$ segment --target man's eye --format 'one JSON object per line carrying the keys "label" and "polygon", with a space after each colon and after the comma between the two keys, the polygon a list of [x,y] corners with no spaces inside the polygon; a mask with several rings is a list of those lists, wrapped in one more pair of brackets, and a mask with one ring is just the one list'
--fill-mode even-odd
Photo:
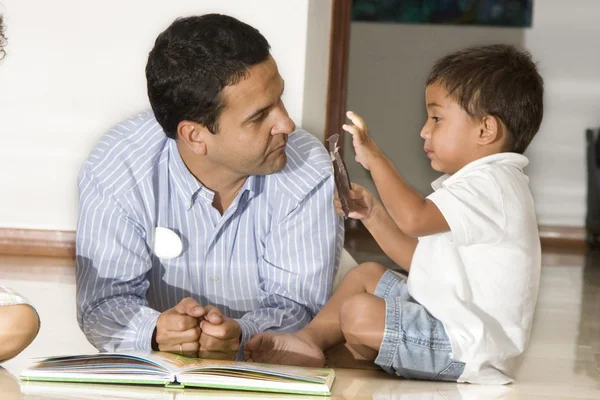
{"label": "man's eye", "polygon": [[436,116],[430,118],[433,119],[436,123],[439,122],[440,118],[438,117],[434,117]]}
{"label": "man's eye", "polygon": [[265,118],[267,114],[267,112],[265,111],[263,111],[254,118],[252,122],[257,123],[258,123],[262,122]]}

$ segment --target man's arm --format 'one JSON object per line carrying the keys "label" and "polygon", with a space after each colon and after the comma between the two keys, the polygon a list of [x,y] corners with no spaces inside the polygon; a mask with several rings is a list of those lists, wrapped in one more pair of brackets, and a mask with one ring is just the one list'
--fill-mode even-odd
{"label": "man's arm", "polygon": [[242,330],[242,343],[237,358],[242,359],[243,345],[253,334],[266,331],[293,332],[302,328],[313,318],[327,301],[331,293],[333,277],[338,265],[343,245],[344,231],[343,219],[336,215],[333,203],[335,189],[333,175],[323,181],[301,201],[299,205],[282,220],[275,223],[265,245],[265,251],[259,265],[260,285],[262,296],[260,308],[248,313],[237,320]]}
{"label": "man's arm", "polygon": [[76,246],[77,255],[76,264],[77,303],[78,324],[92,345],[103,351],[150,351],[152,335],[160,313],[147,306],[146,294],[149,284],[146,275],[152,265],[142,230],[124,211],[108,192],[102,188],[96,178],[84,167],[79,177],[80,199]]}

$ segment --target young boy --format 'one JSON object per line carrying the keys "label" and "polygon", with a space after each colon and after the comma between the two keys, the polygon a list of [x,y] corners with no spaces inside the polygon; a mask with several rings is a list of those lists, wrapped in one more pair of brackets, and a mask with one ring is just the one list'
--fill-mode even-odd
{"label": "young boy", "polygon": [[493,45],[459,51],[442,58],[435,65],[426,82],[426,105],[428,118],[420,134],[433,169],[445,174],[432,183],[435,192],[425,198],[406,183],[370,137],[363,119],[353,113],[347,113],[353,125],[343,127],[352,135],[357,161],[370,170],[383,204],[361,186],[354,185],[351,193],[355,203],[349,217],[361,220],[388,256],[410,273],[407,279],[374,263],[363,264],[350,271],[328,303],[308,326],[293,334],[266,333],[253,337],[245,346],[245,359],[252,361],[316,366],[325,364],[324,351],[344,341],[356,352],[377,364],[390,373],[408,378],[480,383],[510,383],[529,337],[539,284],[541,251],[533,201],[523,169],[529,163],[523,153],[540,127],[543,114],[543,81],[529,55],[507,45]]}
{"label": "young boy", "polygon": [[[22,297],[7,288],[0,286],[0,362],[5,361],[15,356],[28,346],[35,338],[39,330],[39,318],[37,313],[31,305]],[[5,41],[3,19],[3,15],[0,14],[0,61],[4,58],[5,53],[4,49]]]}

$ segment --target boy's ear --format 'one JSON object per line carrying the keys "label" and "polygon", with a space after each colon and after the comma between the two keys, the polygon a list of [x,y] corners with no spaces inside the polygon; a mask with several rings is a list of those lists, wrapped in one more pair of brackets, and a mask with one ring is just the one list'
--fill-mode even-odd
{"label": "boy's ear", "polygon": [[504,135],[503,125],[496,116],[488,115],[481,120],[480,129],[478,137],[478,144],[482,145],[486,145],[491,144],[499,140],[501,140]]}
{"label": "boy's ear", "polygon": [[177,129],[177,137],[194,153],[198,155],[207,155],[207,139],[212,135],[208,129],[204,125],[191,121],[184,120],[179,123]]}

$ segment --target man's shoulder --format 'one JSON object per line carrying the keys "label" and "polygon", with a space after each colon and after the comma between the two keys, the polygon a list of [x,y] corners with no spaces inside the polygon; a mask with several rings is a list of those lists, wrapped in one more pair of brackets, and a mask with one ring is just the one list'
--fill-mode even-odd
{"label": "man's shoulder", "polygon": [[88,175],[93,175],[96,184],[108,188],[114,193],[118,191],[127,190],[136,185],[143,179],[149,176],[148,172],[156,165],[159,156],[167,143],[168,139],[151,111],[145,111],[114,126],[102,136],[93,149],[82,167]]}
{"label": "man's shoulder", "polygon": [[334,174],[330,155],[318,138],[317,138],[303,129],[299,129],[289,136],[286,152],[287,158],[286,166],[279,172],[273,175],[282,191],[296,200],[300,200],[317,187],[326,179]]}

